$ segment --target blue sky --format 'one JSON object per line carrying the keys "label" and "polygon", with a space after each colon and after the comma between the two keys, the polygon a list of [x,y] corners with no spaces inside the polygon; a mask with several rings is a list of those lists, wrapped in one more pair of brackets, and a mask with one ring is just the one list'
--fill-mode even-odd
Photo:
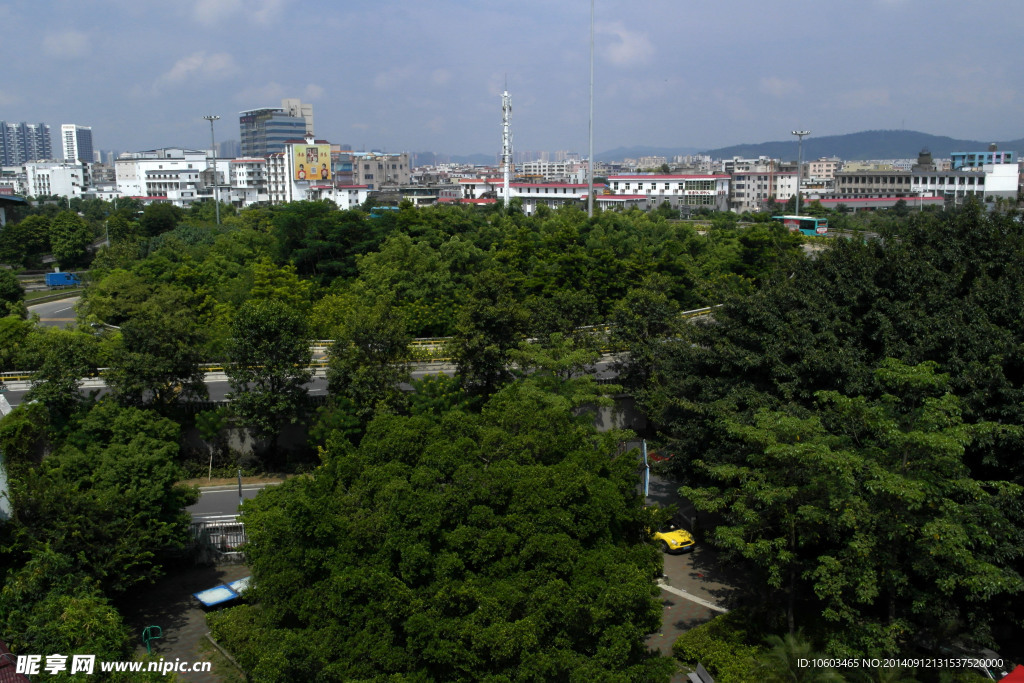
{"label": "blue sky", "polygon": [[[589,3],[585,0],[373,0],[175,0],[0,1],[0,34],[4,67],[0,85],[0,120],[92,125],[95,147],[125,151],[167,146],[208,147],[209,127],[201,116],[218,113],[217,140],[238,139],[237,112],[297,97],[313,103],[317,137],[362,148],[456,154],[497,153],[500,147],[500,95],[506,80],[513,97],[513,130],[516,150],[587,150]],[[595,151],[635,145],[707,148],[787,138],[796,127],[824,136],[881,128],[904,128],[967,139],[1002,140],[1024,137],[1024,72],[1018,55],[1024,30],[1024,2],[1017,0],[723,0],[701,3],[684,0],[596,0]]]}

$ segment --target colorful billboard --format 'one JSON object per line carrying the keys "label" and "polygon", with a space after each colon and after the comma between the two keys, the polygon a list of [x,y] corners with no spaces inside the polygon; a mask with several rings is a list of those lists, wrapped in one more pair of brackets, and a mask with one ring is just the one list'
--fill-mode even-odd
{"label": "colorful billboard", "polygon": [[332,178],[330,144],[322,144],[312,145],[298,144],[293,146],[293,179],[297,181],[326,181]]}

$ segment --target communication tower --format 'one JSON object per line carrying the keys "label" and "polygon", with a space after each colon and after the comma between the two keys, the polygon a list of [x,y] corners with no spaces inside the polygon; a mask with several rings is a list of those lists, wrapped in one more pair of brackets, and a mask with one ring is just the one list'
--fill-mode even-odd
{"label": "communication tower", "polygon": [[502,95],[503,140],[502,151],[502,166],[504,182],[503,193],[504,206],[508,208],[510,200],[510,190],[513,158],[512,139],[510,128],[511,104],[511,97],[506,88]]}

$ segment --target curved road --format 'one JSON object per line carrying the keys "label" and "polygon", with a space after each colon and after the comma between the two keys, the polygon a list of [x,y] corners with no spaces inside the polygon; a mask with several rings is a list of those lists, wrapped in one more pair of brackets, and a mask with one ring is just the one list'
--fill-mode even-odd
{"label": "curved road", "polygon": [[66,327],[74,325],[76,318],[74,307],[81,297],[72,297],[65,299],[46,302],[28,306],[29,315],[35,313],[39,315],[41,325],[51,327]]}

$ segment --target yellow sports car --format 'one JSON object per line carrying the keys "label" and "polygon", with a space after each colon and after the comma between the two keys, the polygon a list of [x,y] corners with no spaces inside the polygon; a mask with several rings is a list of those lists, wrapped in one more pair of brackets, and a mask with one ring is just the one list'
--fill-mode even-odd
{"label": "yellow sports car", "polygon": [[688,531],[678,528],[673,525],[669,525],[654,533],[652,537],[658,544],[665,553],[682,553],[690,551],[694,548],[695,542],[692,536]]}

